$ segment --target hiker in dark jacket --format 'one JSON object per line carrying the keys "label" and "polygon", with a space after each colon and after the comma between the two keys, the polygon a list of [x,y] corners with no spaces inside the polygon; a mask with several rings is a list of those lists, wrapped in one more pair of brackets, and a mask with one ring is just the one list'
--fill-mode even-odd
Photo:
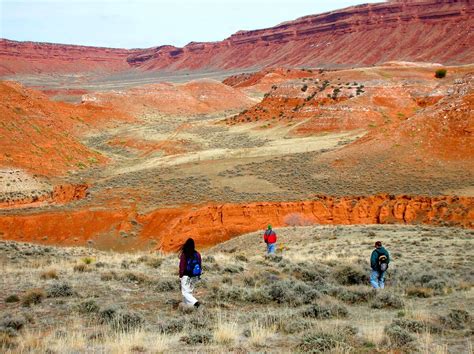
{"label": "hiker in dark jacket", "polygon": [[194,287],[201,274],[201,256],[195,249],[195,244],[193,239],[189,238],[182,247],[180,255],[179,276],[181,283],[181,290],[183,297],[183,301],[185,305],[192,306],[198,308],[200,305],[199,301],[193,296]]}
{"label": "hiker in dark jacket", "polygon": [[264,239],[265,244],[266,242],[267,248],[267,254],[274,254],[275,252],[277,238],[276,233],[272,230],[272,226],[268,225],[267,229],[263,235]]}
{"label": "hiker in dark jacket", "polygon": [[383,247],[381,241],[377,241],[375,244],[375,248],[372,252],[370,262],[372,271],[370,277],[370,282],[373,288],[378,289],[384,289],[384,279],[385,273],[388,267],[390,260],[389,252]]}

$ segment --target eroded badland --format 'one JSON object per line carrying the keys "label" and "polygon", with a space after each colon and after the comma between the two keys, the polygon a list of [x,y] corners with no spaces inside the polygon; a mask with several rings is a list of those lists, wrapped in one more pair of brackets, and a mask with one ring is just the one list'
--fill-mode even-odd
{"label": "eroded badland", "polygon": [[[471,1],[420,1],[397,1],[352,7],[326,14],[309,16],[264,30],[242,31],[219,43],[191,43],[182,49],[169,46],[130,50],[0,40],[0,207],[0,229],[2,265],[9,269],[1,293],[14,291],[15,277],[28,274],[39,280],[38,271],[12,270],[30,251],[35,256],[26,268],[50,264],[46,249],[54,250],[65,268],[55,277],[78,276],[76,257],[92,256],[111,269],[100,274],[114,285],[108,290],[96,283],[97,294],[82,288],[80,297],[96,297],[106,302],[107,290],[119,297],[121,304],[141,311],[151,304],[119,295],[121,288],[140,283],[165,313],[162,322],[140,317],[163,335],[161,346],[142,333],[143,350],[276,350],[343,350],[382,351],[397,348],[460,352],[462,348],[461,332],[472,339],[469,313],[449,313],[427,318],[428,311],[438,311],[435,303],[420,302],[422,297],[444,300],[452,307],[461,300],[472,308],[472,230],[474,226],[474,36],[472,30],[474,8]],[[148,292],[158,287],[165,293],[174,289],[173,282],[143,275],[155,259],[124,254],[125,266],[104,251],[176,251],[186,238],[193,237],[200,248],[212,247],[209,260],[238,275],[229,279],[213,273],[203,295],[210,308],[222,309],[224,318],[205,313],[208,330],[238,332],[235,328],[251,320],[247,335],[219,342],[221,333],[182,341],[175,333],[196,330],[169,320],[173,304]],[[300,268],[308,266],[312,255],[295,251],[304,243],[335,250],[347,244],[357,250],[364,234],[385,239],[405,260],[408,250],[398,246],[401,240],[434,249],[452,239],[433,266],[433,279],[393,275],[400,294],[412,290],[410,310],[358,288],[360,282],[344,283],[345,273],[333,279],[334,272],[342,272],[327,251],[313,255],[321,266],[308,278]],[[405,311],[397,326],[419,337],[405,343],[395,334],[388,334],[367,322],[362,328],[363,341],[344,326],[354,313],[360,316],[365,306],[382,302],[388,318]],[[272,261],[257,255],[256,234],[238,237],[264,228],[270,222],[274,227],[305,226],[299,235],[295,229],[281,229],[286,240],[282,260]],[[231,321],[228,317],[235,303],[251,311],[283,303],[291,307],[288,311]],[[328,336],[301,343],[294,333],[315,330],[315,322],[324,317],[316,311],[326,311],[329,318],[338,318],[337,333],[327,332],[326,325],[316,330]],[[296,329],[287,327],[282,318],[302,315],[304,319]],[[302,314],[298,306],[306,306],[323,297],[322,308]],[[175,259],[160,254],[158,267],[163,274]],[[260,284],[262,293],[243,293],[238,286]],[[277,292],[268,281],[264,269],[282,282]],[[355,312],[335,308],[336,302],[356,304]],[[86,350],[113,350],[112,346],[93,343]],[[352,254],[350,264],[357,269],[365,260]],[[447,335],[438,341],[427,337],[432,330]],[[90,249],[53,249],[46,246],[86,246]],[[308,225],[361,225],[386,224],[382,226],[325,227]],[[88,281],[100,270],[86,264]],[[280,280],[281,262],[291,275]],[[38,350],[57,345],[50,337]],[[306,289],[318,278],[322,288]],[[9,241],[36,243],[44,246],[18,245]],[[446,77],[435,77],[436,70],[446,69]],[[227,284],[225,290],[214,288],[220,281]],[[258,336],[277,339],[273,345]],[[51,267],[57,274],[60,266],[54,261]],[[22,282],[20,292],[32,287]],[[255,261],[263,268],[258,271],[252,267]],[[165,327],[174,322],[179,329]],[[146,278],[130,279],[140,273]],[[201,342],[214,344],[199,348]],[[11,305],[0,304],[1,311]]]}

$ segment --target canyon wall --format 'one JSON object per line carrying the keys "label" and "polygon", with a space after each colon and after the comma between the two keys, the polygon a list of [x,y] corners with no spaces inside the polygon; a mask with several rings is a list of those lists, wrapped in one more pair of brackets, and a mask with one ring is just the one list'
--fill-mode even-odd
{"label": "canyon wall", "polygon": [[182,48],[167,45],[145,49],[131,50],[0,40],[0,75],[25,73],[104,71],[114,71],[135,68],[146,70],[185,70],[255,68],[274,66],[346,67],[370,65],[393,60],[440,62],[444,64],[474,63],[474,32],[469,29],[473,26],[474,3],[469,0],[426,0],[422,1],[395,1],[383,3],[360,5],[323,14],[307,16],[266,29],[238,32],[223,41],[204,43],[192,42]]}
{"label": "canyon wall", "polygon": [[189,237],[194,237],[199,247],[211,246],[242,234],[264,229],[268,222],[276,227],[314,224],[331,225],[368,224],[416,224],[445,225],[474,228],[474,197],[440,197],[376,195],[364,197],[345,197],[341,198],[322,196],[310,201],[296,202],[210,205],[199,207],[187,207],[171,209],[160,209],[145,215],[137,214],[133,208],[117,210],[112,209],[45,212],[0,216],[0,235],[3,239],[59,245],[77,245],[96,244],[101,247],[107,244],[110,248],[141,249],[152,247],[167,251],[174,251]]}

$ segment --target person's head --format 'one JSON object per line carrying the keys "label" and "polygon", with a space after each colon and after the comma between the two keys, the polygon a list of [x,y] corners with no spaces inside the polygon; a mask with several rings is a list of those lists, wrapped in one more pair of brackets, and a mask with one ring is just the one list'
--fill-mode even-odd
{"label": "person's head", "polygon": [[375,248],[381,248],[382,246],[382,242],[380,241],[376,241],[375,244]]}
{"label": "person's head", "polygon": [[272,230],[272,226],[269,224],[267,228],[268,230]]}
{"label": "person's head", "polygon": [[181,253],[185,255],[187,258],[193,256],[195,251],[195,243],[193,239],[192,238],[188,238],[181,248]]}

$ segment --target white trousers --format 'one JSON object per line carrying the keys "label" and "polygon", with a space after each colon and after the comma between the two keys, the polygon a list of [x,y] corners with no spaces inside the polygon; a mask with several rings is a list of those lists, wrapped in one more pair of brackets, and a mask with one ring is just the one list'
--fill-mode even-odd
{"label": "white trousers", "polygon": [[185,305],[189,305],[192,306],[198,301],[193,295],[194,286],[196,282],[197,278],[195,277],[183,276],[181,279],[181,290],[183,297],[183,301]]}

